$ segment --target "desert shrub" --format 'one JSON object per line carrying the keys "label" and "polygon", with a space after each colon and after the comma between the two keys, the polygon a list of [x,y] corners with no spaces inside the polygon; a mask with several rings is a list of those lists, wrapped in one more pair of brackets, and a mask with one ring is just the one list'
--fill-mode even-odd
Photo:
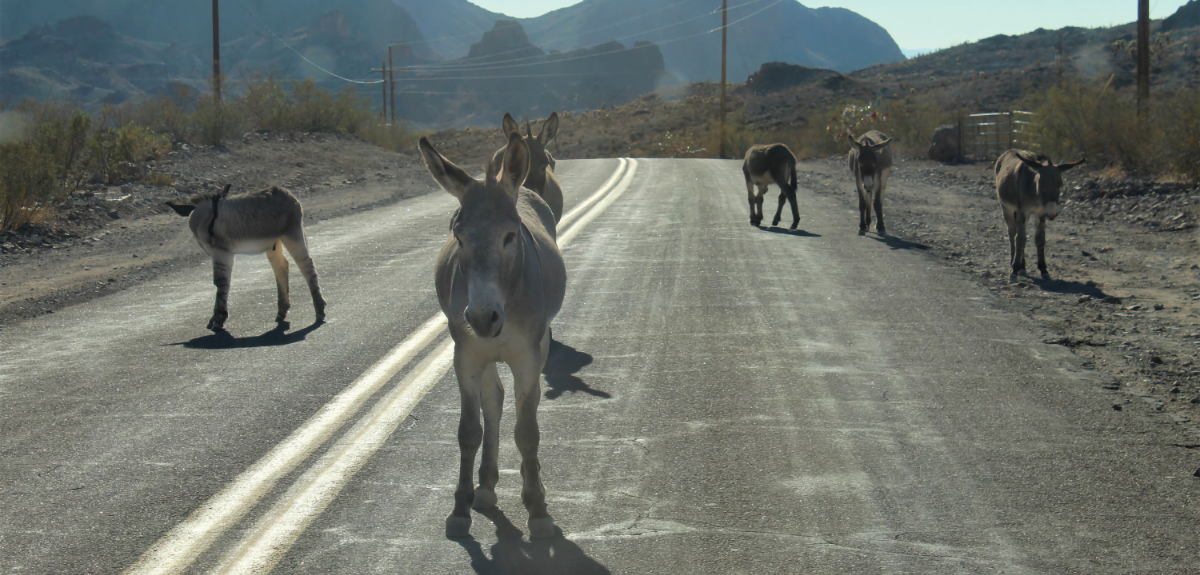
{"label": "desert shrub", "polygon": [[374,121],[364,121],[356,126],[351,132],[361,137],[367,142],[385,149],[401,152],[410,153],[416,149],[418,140],[422,134],[408,130],[402,125],[384,125]]}
{"label": "desert shrub", "polygon": [[1172,168],[1182,177],[1193,183],[1200,183],[1200,101],[1192,90],[1181,89],[1166,103],[1163,117],[1170,119],[1166,122],[1165,137],[1166,146]]}
{"label": "desert shrub", "polygon": [[[1057,162],[1083,155],[1094,165],[1113,167],[1146,175],[1160,174],[1173,168],[1172,153],[1167,134],[1180,119],[1172,116],[1172,105],[1160,101],[1151,106],[1152,113],[1139,123],[1133,90],[1111,89],[1106,85],[1073,79],[1067,79],[1041,93],[1033,94],[1030,99],[1038,115],[1035,133],[1041,144],[1041,150]],[[1182,100],[1178,103],[1186,110],[1186,105]]]}
{"label": "desert shrub", "polygon": [[15,229],[33,221],[40,211],[51,201],[61,196],[63,190],[58,184],[57,173],[60,167],[49,154],[30,141],[0,144],[0,165],[5,166],[0,172],[0,231]]}

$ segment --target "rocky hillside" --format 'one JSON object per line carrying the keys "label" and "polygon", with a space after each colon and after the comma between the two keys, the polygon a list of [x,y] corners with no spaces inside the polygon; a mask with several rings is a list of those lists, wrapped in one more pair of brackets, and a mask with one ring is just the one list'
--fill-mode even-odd
{"label": "rocky hillside", "polygon": [[[809,8],[793,0],[778,3],[760,2],[736,3],[728,12],[727,78],[735,81],[745,78],[764,62],[781,61],[816,68],[827,68],[842,72],[905,59],[896,43],[882,27],[854,12],[839,8]],[[523,21],[533,42],[548,49],[567,50],[615,39],[622,42],[646,41],[658,44],[662,51],[667,70],[684,81],[714,81],[720,78],[720,37],[721,15],[708,3],[686,2],[646,2],[642,0],[585,0],[578,4]]]}

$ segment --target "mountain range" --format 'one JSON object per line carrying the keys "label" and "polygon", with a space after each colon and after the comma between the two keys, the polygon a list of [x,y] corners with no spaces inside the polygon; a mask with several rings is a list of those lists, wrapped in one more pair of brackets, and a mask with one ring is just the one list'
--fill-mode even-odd
{"label": "mountain range", "polygon": [[[524,82],[532,100],[564,109],[618,103],[665,84],[719,79],[721,14],[692,0],[650,3],[639,0],[588,0],[535,18],[511,19],[462,0],[360,0],[350,3],[327,0],[240,0],[220,3],[220,33],[223,70],[233,82],[263,72],[287,78],[311,77],[331,89],[346,85],[323,70],[351,79],[370,79],[392,46],[396,66],[428,71],[404,75],[406,81],[441,82],[436,89],[407,89],[435,97],[465,92],[461,85],[471,73],[445,74],[446,70],[472,70],[475,76],[489,73],[478,62],[502,62],[506,69],[535,66],[539,73],[564,77],[558,87],[541,80]],[[176,0],[0,0],[0,99],[72,97],[84,103],[119,103],[140,94],[169,93],[167,86],[185,84],[204,91],[211,69],[212,3]],[[807,8],[794,0],[746,0],[729,9],[728,81],[740,82],[766,62],[778,61],[843,72],[905,58],[884,28],[846,9]],[[500,37],[516,42],[516,48],[497,45]],[[517,53],[529,60],[515,63]]]}

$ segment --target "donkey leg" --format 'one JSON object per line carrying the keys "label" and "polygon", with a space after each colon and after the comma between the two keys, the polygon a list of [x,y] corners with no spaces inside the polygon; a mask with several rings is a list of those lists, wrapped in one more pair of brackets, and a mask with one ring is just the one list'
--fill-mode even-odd
{"label": "donkey leg", "polygon": [[788,198],[787,189],[780,185],[780,192],[777,210],[772,222],[772,226],[777,226],[781,219],[782,211]]}
{"label": "donkey leg", "polygon": [[1049,279],[1048,269],[1045,257],[1045,247],[1046,217],[1044,215],[1038,219],[1037,226],[1035,231],[1034,240],[1037,252],[1037,265],[1043,279]]}
{"label": "donkey leg", "polygon": [[860,222],[859,230],[861,235],[866,232],[869,226],[871,216],[870,211],[871,207],[867,199],[867,192],[864,188],[861,182],[856,182],[859,200]]}
{"label": "donkey leg", "polygon": [[289,252],[307,283],[313,302],[317,322],[324,321],[326,302],[322,295],[315,266],[308,252],[305,236],[302,229],[295,233],[287,234],[280,239]]}
{"label": "donkey leg", "polygon": [[498,456],[499,434],[504,395],[504,389],[498,373],[496,363],[492,362],[485,367],[481,381],[481,394],[483,418],[483,436],[481,462],[479,469],[479,482],[474,491],[473,509],[484,509],[496,507],[497,501],[495,490],[499,478],[498,465]]}
{"label": "donkey leg", "polygon": [[206,328],[216,332],[223,331],[225,322],[228,316],[228,307],[227,303],[235,257],[233,253],[223,250],[214,248],[211,252],[213,263],[214,281],[217,291],[213,314]]}
{"label": "donkey leg", "polygon": [[283,247],[281,242],[277,240],[274,245],[266,253],[273,270],[277,285],[278,307],[276,322],[284,322],[290,306],[288,267],[288,262],[282,251]]}
{"label": "donkey leg", "polygon": [[796,189],[793,189],[788,192],[788,201],[789,201],[793,217],[793,221],[789,229],[797,229],[798,227],[800,216],[799,216],[796,193]]}
{"label": "donkey leg", "polygon": [[466,358],[456,342],[454,364],[460,390],[460,419],[458,431],[458,439],[460,450],[460,466],[458,480],[454,495],[455,504],[452,513],[445,519],[446,537],[464,537],[469,535],[471,520],[470,510],[473,500],[472,470],[475,457],[483,437],[483,428],[480,421],[480,387],[482,383],[482,366]]}
{"label": "donkey leg", "polygon": [[885,167],[881,172],[879,176],[878,187],[874,196],[874,208],[876,219],[876,228],[879,235],[886,235],[882,206],[882,198],[886,185],[889,169]]}
{"label": "donkey leg", "polygon": [[540,436],[536,413],[540,399],[540,375],[548,354],[549,336],[545,331],[538,346],[509,364],[514,376],[516,400],[515,442],[522,457],[521,472],[523,480],[522,499],[529,515],[528,524],[531,539],[556,537],[556,532],[553,520],[547,510],[544,486],[540,478],[540,463],[538,459]]}
{"label": "donkey leg", "polygon": [[1013,274],[1026,270],[1025,252],[1026,242],[1026,229],[1027,219],[1025,214],[1017,210],[1014,214],[1016,226],[1015,248],[1013,268]]}
{"label": "donkey leg", "polygon": [[761,220],[761,209],[756,218],[756,213],[755,209],[756,205],[755,187],[748,174],[746,174],[745,181],[747,189],[747,193],[750,215],[750,225],[757,225]]}

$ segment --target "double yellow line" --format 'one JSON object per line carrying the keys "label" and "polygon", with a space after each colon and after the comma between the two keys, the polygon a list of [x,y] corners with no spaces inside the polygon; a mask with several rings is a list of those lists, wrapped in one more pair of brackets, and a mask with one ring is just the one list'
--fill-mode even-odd
{"label": "double yellow line", "polygon": [[[126,570],[126,574],[175,573],[183,571],[277,486],[278,482],[337,433],[346,423],[358,416],[366,401],[446,331],[446,318],[438,312],[359,377],[284,440],[164,536],[142,555],[138,562]],[[272,569],[303,531],[333,500],[348,481],[379,448],[433,386],[444,377],[452,365],[453,341],[447,336],[402,382],[376,402],[374,406],[289,488],[223,558],[215,572],[224,573],[266,572]],[[621,158],[617,169],[595,193],[562,217],[559,223],[558,245],[564,249],[579,232],[627,190],[637,169],[637,160]]]}

